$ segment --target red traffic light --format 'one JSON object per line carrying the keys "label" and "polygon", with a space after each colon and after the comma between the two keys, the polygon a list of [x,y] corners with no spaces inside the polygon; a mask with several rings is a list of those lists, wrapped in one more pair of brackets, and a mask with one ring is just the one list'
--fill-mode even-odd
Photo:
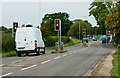
{"label": "red traffic light", "polygon": [[110,31],[107,32],[110,33]]}
{"label": "red traffic light", "polygon": [[56,23],[59,23],[58,19],[57,21],[56,19]]}

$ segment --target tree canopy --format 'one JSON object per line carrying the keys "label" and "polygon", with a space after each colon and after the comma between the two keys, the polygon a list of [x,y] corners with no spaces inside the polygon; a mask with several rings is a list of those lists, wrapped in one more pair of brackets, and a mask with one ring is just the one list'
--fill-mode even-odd
{"label": "tree canopy", "polygon": [[102,1],[104,2],[92,2],[90,5],[92,6],[88,9],[90,10],[89,15],[91,16],[92,14],[95,18],[97,22],[97,26],[98,24],[101,30],[102,34],[105,34],[105,29],[106,31],[105,27],[105,23],[106,15],[108,15],[109,14],[112,7],[113,7],[113,3],[112,2],[108,2]]}
{"label": "tree canopy", "polygon": [[68,31],[69,30],[71,25],[72,25],[72,21],[69,20],[69,14],[68,14],[65,12],[60,12],[58,13],[47,14],[43,17],[45,18],[42,18],[41,28],[40,28],[44,37],[48,36],[52,36],[57,35],[57,33],[54,29],[54,20],[56,19],[60,19],[61,21],[62,35],[62,36],[66,36]]}
{"label": "tree canopy", "polygon": [[116,3],[116,7],[114,7],[111,9],[111,13],[106,16],[106,28],[107,28],[112,31],[112,33],[116,34],[115,35],[113,39],[114,39],[114,43],[118,45],[119,43],[120,45],[120,1]]}
{"label": "tree canopy", "polygon": [[[86,29],[87,31],[88,36],[89,35],[93,34],[94,31],[93,30],[92,25],[88,22],[83,21],[80,19],[76,19],[75,21],[74,19],[74,24],[71,26],[69,31],[68,32],[69,37],[70,36],[78,39],[79,37],[79,32],[82,40],[82,29]],[[80,33],[79,30],[79,24],[80,26]]]}

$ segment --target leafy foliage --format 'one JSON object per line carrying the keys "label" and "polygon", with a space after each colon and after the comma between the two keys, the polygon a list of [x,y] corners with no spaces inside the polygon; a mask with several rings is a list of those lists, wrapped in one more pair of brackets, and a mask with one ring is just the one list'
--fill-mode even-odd
{"label": "leafy foliage", "polygon": [[[77,18],[75,21],[74,19],[74,24],[71,26],[69,31],[68,32],[69,37],[70,36],[78,39],[79,37],[79,32],[80,34],[80,36],[82,36],[82,29],[87,29],[87,34],[91,35],[92,33],[93,35],[93,29],[91,24],[87,21],[85,21],[85,22],[79,19],[79,21]],[[80,33],[79,31],[79,23],[80,24]],[[82,38],[83,37],[81,37],[81,38]]]}
{"label": "leafy foliage", "polygon": [[112,12],[106,16],[106,28],[110,29],[112,32],[113,33],[115,33],[115,36],[113,38],[114,44],[118,44],[116,45],[120,44],[120,20],[119,22],[120,18],[120,1],[116,3],[116,7],[113,7],[111,10]]}
{"label": "leafy foliage", "polygon": [[12,39],[12,34],[10,33],[3,33],[2,36],[2,44],[1,42],[2,48],[2,52],[7,52],[15,50],[14,49],[15,43],[13,37]]}
{"label": "leafy foliage", "polygon": [[61,24],[62,32],[62,36],[66,36],[69,29],[72,24],[72,23],[73,22],[68,19],[69,18],[69,14],[68,14],[65,12],[58,12],[60,13],[46,14],[42,20],[41,27],[42,28],[40,28],[42,32],[44,37],[51,36],[56,36],[57,34],[57,32],[55,32],[54,27],[54,19],[61,19]]}
{"label": "leafy foliage", "polygon": [[[58,42],[58,37],[56,36],[48,36],[47,38],[46,36],[45,43],[46,47],[50,47],[55,46],[55,42]],[[65,43],[70,42],[70,38],[66,36],[62,36],[62,42]]]}
{"label": "leafy foliage", "polygon": [[105,23],[106,15],[108,15],[111,10],[113,3],[111,2],[107,2],[103,1],[105,2],[92,2],[90,5],[92,6],[89,8],[90,12],[89,11],[90,17],[92,14],[95,18],[97,22],[97,26],[98,24],[101,30],[102,34],[105,34],[105,29],[106,31],[105,27]]}

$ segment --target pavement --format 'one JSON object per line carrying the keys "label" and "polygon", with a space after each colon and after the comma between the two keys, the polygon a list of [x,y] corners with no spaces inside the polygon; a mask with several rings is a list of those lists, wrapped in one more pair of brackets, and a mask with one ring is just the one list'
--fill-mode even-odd
{"label": "pavement", "polygon": [[101,41],[94,41],[89,43],[88,47],[85,47],[80,44],[82,43],[71,46],[70,46],[63,48],[69,52],[61,53],[57,53],[51,54],[51,51],[53,50],[47,50],[45,55],[43,55],[35,56],[34,54],[27,56],[18,57],[16,56],[12,57],[8,57],[0,58],[1,60],[2,58],[2,64],[0,65],[2,69],[2,73],[1,77],[10,76],[8,77],[17,76],[89,76],[90,73],[98,62],[104,57],[108,54],[115,50],[112,48],[108,48],[104,47],[101,43]]}
{"label": "pavement", "polygon": [[113,59],[113,54],[116,52],[114,51],[112,52],[102,60],[101,60],[99,64],[98,63],[95,69],[96,70],[93,70],[92,76],[111,76],[111,71],[113,67],[113,66],[112,62],[114,58]]}

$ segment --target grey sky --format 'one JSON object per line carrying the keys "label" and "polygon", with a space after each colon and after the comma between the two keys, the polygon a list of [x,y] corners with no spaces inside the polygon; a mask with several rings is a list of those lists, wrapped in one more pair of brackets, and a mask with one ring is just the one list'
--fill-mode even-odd
{"label": "grey sky", "polygon": [[95,21],[93,17],[88,17],[89,13],[88,9],[90,6],[90,2],[3,2],[2,5],[2,25],[3,25],[9,28],[13,26],[12,25],[13,21],[18,21],[19,23],[19,25],[26,24],[30,23],[31,24],[35,26],[38,26],[42,20],[42,19],[44,16],[46,14],[58,12],[68,12],[66,13],[70,14],[70,18],[69,18],[70,20],[79,19],[87,20],[94,26],[96,25]]}

